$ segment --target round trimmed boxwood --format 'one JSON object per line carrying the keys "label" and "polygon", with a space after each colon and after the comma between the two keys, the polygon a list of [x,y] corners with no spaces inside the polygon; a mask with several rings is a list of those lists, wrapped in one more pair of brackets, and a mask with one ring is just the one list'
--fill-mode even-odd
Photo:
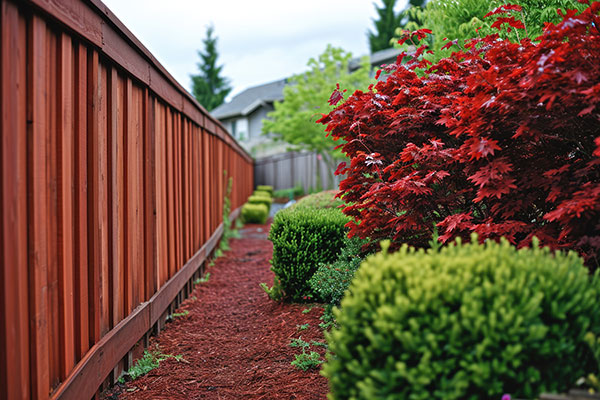
{"label": "round trimmed boxwood", "polygon": [[474,235],[471,244],[453,244],[438,250],[415,250],[405,246],[393,254],[380,253],[367,259],[360,267],[336,314],[338,326],[327,335],[331,353],[322,371],[330,380],[330,399],[500,399],[503,393],[510,393],[518,397],[533,398],[541,392],[559,392],[567,389],[586,372],[595,371],[592,354],[584,339],[586,332],[600,333],[600,281],[598,273],[591,277],[576,253],[552,253],[546,248],[516,249],[505,240],[498,244],[492,241],[479,245]]}
{"label": "round trimmed boxwood", "polygon": [[272,198],[259,195],[253,195],[248,198],[247,202],[251,204],[263,204],[267,207],[267,211],[269,211],[272,203]]}
{"label": "round trimmed boxwood", "polygon": [[242,206],[241,213],[242,221],[245,223],[251,223],[264,224],[269,216],[269,211],[266,205],[262,204],[255,204],[247,203]]}

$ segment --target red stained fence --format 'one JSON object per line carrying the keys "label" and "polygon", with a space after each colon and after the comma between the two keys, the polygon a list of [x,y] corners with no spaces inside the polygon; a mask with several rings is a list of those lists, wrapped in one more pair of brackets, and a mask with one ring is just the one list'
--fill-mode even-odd
{"label": "red stained fence", "polygon": [[104,380],[113,375],[134,345],[163,320],[173,303],[181,300],[181,291],[188,293],[193,278],[215,246],[222,232],[221,219],[225,187],[224,170],[233,178],[232,208],[237,209],[253,191],[253,162],[216,120],[209,116],[99,0],[0,0],[0,110],[2,115],[0,137],[0,399],[53,398],[92,398]]}

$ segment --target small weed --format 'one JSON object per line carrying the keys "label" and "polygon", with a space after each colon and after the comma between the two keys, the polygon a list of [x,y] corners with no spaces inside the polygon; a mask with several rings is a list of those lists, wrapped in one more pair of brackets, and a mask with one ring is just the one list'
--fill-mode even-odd
{"label": "small weed", "polygon": [[[151,351],[149,350],[145,350],[142,357],[136,361],[135,365],[123,374],[128,376],[130,381],[134,381],[138,378],[159,367],[161,361],[163,361],[169,358],[173,358],[179,362],[188,362],[180,355],[163,354],[157,346],[155,350]],[[121,383],[125,383],[125,379],[123,376],[117,380]]]}
{"label": "small weed", "polygon": [[318,346],[326,348],[328,348],[328,344],[325,342],[312,341],[311,340],[310,345],[314,346]]}
{"label": "small weed", "polygon": [[173,313],[172,316],[173,318],[184,317],[190,314],[188,310],[184,310],[181,312],[177,313]]}
{"label": "small weed", "polygon": [[282,292],[277,279],[275,279],[272,287],[270,287],[265,283],[260,283],[260,287],[265,291],[271,300],[278,301],[280,301],[283,297],[283,292]]}
{"label": "small weed", "polygon": [[309,323],[305,323],[307,324],[297,325],[296,326],[299,331],[300,331],[308,329],[309,325],[310,327]]}
{"label": "small weed", "polygon": [[296,338],[291,339],[291,341],[289,345],[291,347],[299,347],[303,349],[303,350],[308,348],[310,345],[309,343],[305,341],[300,337],[301,338],[294,339]]}
{"label": "small weed", "polygon": [[330,303],[325,308],[323,314],[320,318],[321,319],[319,320],[324,321],[318,325],[322,330],[326,330],[333,326],[335,323],[335,318],[333,312],[333,307]]}
{"label": "small weed", "polygon": [[318,352],[311,351],[309,354],[304,352],[295,356],[295,360],[291,362],[291,366],[292,365],[306,372],[309,369],[318,367],[322,363],[324,362]]}
{"label": "small weed", "polygon": [[310,306],[310,307],[303,310],[302,313],[304,314],[308,314],[314,307],[315,306]]}
{"label": "small weed", "polygon": [[205,277],[197,278],[198,279],[194,280],[194,284],[196,285],[202,283],[208,282],[209,279],[211,274],[209,273],[211,272],[207,272],[204,276]]}

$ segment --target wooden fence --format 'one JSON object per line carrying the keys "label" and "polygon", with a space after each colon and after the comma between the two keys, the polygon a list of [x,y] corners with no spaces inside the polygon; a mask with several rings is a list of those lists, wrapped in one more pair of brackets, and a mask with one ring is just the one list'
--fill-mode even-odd
{"label": "wooden fence", "polygon": [[212,251],[222,232],[221,219],[225,187],[224,170],[233,178],[232,206],[236,210],[253,191],[253,161],[221,126],[175,80],[99,0],[0,0],[0,111],[2,116],[0,130],[0,399],[92,398],[106,377],[113,377],[133,346],[162,321],[173,303],[181,300],[181,291],[189,292],[190,282]]}
{"label": "wooden fence", "polygon": [[314,152],[288,152],[269,156],[255,160],[254,171],[254,180],[257,185],[269,185],[273,186],[275,190],[292,188],[299,185],[303,187],[305,194],[319,187],[326,189],[331,188],[337,188],[344,176],[333,176],[333,181],[331,175],[331,167]]}

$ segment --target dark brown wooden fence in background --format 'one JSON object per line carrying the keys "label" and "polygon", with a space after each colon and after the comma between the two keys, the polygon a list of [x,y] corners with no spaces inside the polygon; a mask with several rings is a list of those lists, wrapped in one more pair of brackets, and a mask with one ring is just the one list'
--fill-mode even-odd
{"label": "dark brown wooden fence in background", "polygon": [[167,72],[107,8],[99,0],[0,0],[1,119],[0,164],[0,399],[91,398],[139,340],[162,320],[174,302],[178,301],[217,243],[222,231],[221,220],[225,185],[224,170],[233,178],[232,207],[237,209],[253,191],[253,161],[234,140]]}

